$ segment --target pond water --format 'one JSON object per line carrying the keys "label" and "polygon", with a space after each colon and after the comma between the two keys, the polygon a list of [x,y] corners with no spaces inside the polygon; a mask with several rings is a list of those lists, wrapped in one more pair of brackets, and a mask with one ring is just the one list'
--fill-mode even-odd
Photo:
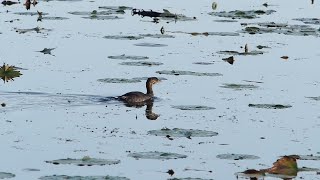
{"label": "pond water", "polygon": [[[174,178],[205,179],[237,179],[237,173],[250,169],[267,169],[282,155],[319,155],[320,102],[319,57],[320,20],[313,18],[319,18],[320,2],[283,0],[257,1],[215,1],[217,8],[212,10],[212,1],[130,1],[124,0],[112,1],[51,0],[38,2],[27,10],[23,3],[0,7],[0,62],[18,67],[22,75],[9,82],[1,83],[0,100],[4,107],[0,107],[0,131],[1,151],[0,178],[27,179],[166,179]],[[145,80],[153,75],[163,80],[154,87],[155,99],[152,105],[140,107],[128,107],[114,98],[130,91],[145,91]],[[320,168],[319,158],[297,159],[298,167]],[[320,179],[317,170],[299,172],[296,179]],[[151,10],[161,13],[156,19],[140,15]],[[235,60],[230,63],[223,60],[232,56]],[[280,177],[267,175],[266,179],[276,179]],[[132,16],[132,12],[139,13]]]}

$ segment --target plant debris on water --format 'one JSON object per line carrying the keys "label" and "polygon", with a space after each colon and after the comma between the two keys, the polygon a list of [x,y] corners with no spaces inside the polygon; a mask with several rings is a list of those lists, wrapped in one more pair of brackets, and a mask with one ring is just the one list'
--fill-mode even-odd
{"label": "plant debris on water", "polygon": [[62,165],[66,164],[70,164],[80,166],[90,166],[97,165],[101,166],[106,165],[110,165],[119,164],[120,162],[120,160],[116,160],[102,159],[91,158],[87,156],[86,156],[81,159],[71,159],[71,158],[55,160],[51,161],[46,161],[46,163],[49,163],[57,165],[62,164]]}
{"label": "plant debris on water", "polygon": [[131,153],[127,155],[130,157],[132,157],[138,159],[150,159],[165,160],[174,159],[187,158],[187,156],[185,155],[175,153],[163,152],[153,151],[149,151],[151,152],[145,152]]}
{"label": "plant debris on water", "polygon": [[158,136],[165,136],[169,135],[171,137],[188,137],[186,138],[195,137],[208,137],[217,136],[218,134],[217,132],[202,130],[192,129],[188,129],[174,128],[172,129],[165,128],[158,130],[154,130],[148,131],[148,134]]}
{"label": "plant debris on water", "polygon": [[212,110],[216,108],[212,107],[199,105],[180,105],[178,106],[172,106],[173,108],[183,110]]}
{"label": "plant debris on water", "polygon": [[43,180],[67,180],[65,179],[72,180],[128,180],[130,179],[125,177],[111,176],[75,176],[59,175],[53,175],[51,176],[43,176],[38,179]]}
{"label": "plant debris on water", "polygon": [[165,47],[169,45],[164,44],[150,43],[138,43],[133,45],[135,45],[135,46],[150,47]]}
{"label": "plant debris on water", "polygon": [[4,63],[3,66],[0,67],[0,75],[1,79],[5,82],[13,81],[15,79],[13,78],[20,77],[22,74],[17,69],[17,67],[13,66],[11,66],[7,64]]}
{"label": "plant debris on water", "polygon": [[155,72],[159,74],[172,75],[184,75],[199,76],[222,76],[222,74],[218,73],[205,73],[199,72],[187,71],[173,70],[169,71],[171,70],[164,70],[160,71]]}
{"label": "plant debris on water", "polygon": [[215,156],[220,159],[235,160],[253,160],[261,158],[259,157],[254,155],[240,154],[222,154]]}
{"label": "plant debris on water", "polygon": [[293,106],[289,105],[275,104],[250,104],[247,106],[256,108],[271,109],[283,109],[290,108]]}

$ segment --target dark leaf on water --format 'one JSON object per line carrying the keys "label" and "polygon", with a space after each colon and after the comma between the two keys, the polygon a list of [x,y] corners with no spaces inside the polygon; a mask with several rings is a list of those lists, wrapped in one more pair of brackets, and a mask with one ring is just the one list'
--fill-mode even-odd
{"label": "dark leaf on water", "polygon": [[19,77],[22,75],[17,69],[15,66],[11,66],[7,64],[4,63],[3,66],[0,67],[0,78],[5,82],[7,82],[11,80],[12,80],[13,82],[14,78]]}
{"label": "dark leaf on water", "polygon": [[231,56],[227,58],[223,58],[222,60],[227,62],[232,65],[233,65],[234,61],[234,58],[235,57]]}
{"label": "dark leaf on water", "polygon": [[275,104],[250,104],[247,106],[256,108],[271,109],[283,109],[290,108],[293,106],[289,105]]}

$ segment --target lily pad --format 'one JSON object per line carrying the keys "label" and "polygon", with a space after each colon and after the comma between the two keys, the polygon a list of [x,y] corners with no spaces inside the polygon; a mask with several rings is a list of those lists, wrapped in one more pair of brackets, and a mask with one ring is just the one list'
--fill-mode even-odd
{"label": "lily pad", "polygon": [[193,178],[190,177],[186,178],[171,178],[167,180],[214,180],[212,179],[207,179],[197,178]]}
{"label": "lily pad", "polygon": [[159,152],[156,151],[152,152],[143,152],[135,153],[131,153],[127,156],[132,157],[138,159],[150,159],[161,160],[178,159],[183,158],[187,158],[187,156],[185,155],[175,153]]}
{"label": "lily pad", "polygon": [[293,106],[289,105],[273,104],[250,104],[247,106],[256,108],[271,109],[283,109],[290,108]]}
{"label": "lily pad", "polygon": [[150,43],[137,43],[139,44],[134,44],[135,46],[150,47],[164,47],[169,45],[164,44]]}
{"label": "lily pad", "polygon": [[86,17],[81,17],[85,19],[98,20],[111,20],[124,19],[122,17],[114,16],[100,16],[93,15]]}
{"label": "lily pad", "polygon": [[156,39],[167,38],[176,38],[172,35],[166,34],[140,34],[141,37],[158,38]]}
{"label": "lily pad", "polygon": [[125,177],[109,176],[75,176],[59,175],[53,175],[51,176],[43,176],[38,179],[43,180],[67,180],[65,179],[72,180],[128,180],[130,179]]}
{"label": "lily pad", "polygon": [[15,174],[4,172],[0,172],[0,179],[4,179],[13,178],[15,177]]}
{"label": "lily pad", "polygon": [[65,17],[49,17],[45,16],[45,17],[40,18],[43,20],[66,20],[70,18]]}
{"label": "lily pad", "polygon": [[259,87],[254,85],[248,84],[229,84],[225,83],[227,84],[222,84],[224,85],[219,87],[225,88],[237,90],[250,89],[255,89]]}
{"label": "lily pad", "polygon": [[156,66],[163,65],[163,63],[157,62],[142,61],[139,61],[135,62],[124,62],[120,63],[120,65],[135,66]]}
{"label": "lily pad", "polygon": [[99,9],[103,9],[108,10],[117,11],[132,10],[133,8],[132,7],[122,6],[100,6]]}
{"label": "lily pad", "polygon": [[[12,14],[27,16],[38,16],[38,12],[16,12]],[[43,16],[48,15],[48,13],[42,13]]]}
{"label": "lily pad", "polygon": [[311,27],[307,25],[291,25],[282,23],[267,22],[263,23],[245,23],[241,25],[246,26],[244,30],[240,31],[244,33],[255,34],[262,34],[271,33],[288,35],[299,36],[317,36],[317,38],[320,34],[320,32],[318,29]]}
{"label": "lily pad", "polygon": [[197,105],[182,105],[180,106],[172,106],[173,108],[183,110],[212,110],[216,108],[212,107]]}
{"label": "lily pad", "polygon": [[253,50],[255,51],[245,52],[229,51],[219,51],[216,53],[227,55],[260,55],[264,53],[263,51],[257,51]]}
{"label": "lily pad", "polygon": [[145,37],[137,36],[133,36],[119,35],[107,35],[109,36],[105,36],[102,38],[108,39],[123,40],[137,40],[142,39]]}
{"label": "lily pad", "polygon": [[52,31],[52,29],[48,29],[37,27],[33,28],[27,29],[21,29],[15,28],[15,31],[20,34],[22,34],[30,32],[42,33]]}
{"label": "lily pad", "polygon": [[199,72],[187,71],[171,70],[172,71],[166,70],[162,70],[164,71],[157,71],[156,73],[160,74],[171,75],[184,75],[199,76],[222,76],[222,74],[218,73],[205,73]]}
{"label": "lily pad", "polygon": [[310,24],[319,25],[320,23],[320,19],[318,18],[297,18],[292,20],[300,21],[306,24]]}
{"label": "lily pad", "polygon": [[261,158],[259,157],[254,155],[240,154],[222,154],[215,156],[220,159],[235,160],[253,160]]}
{"label": "lily pad", "polygon": [[49,163],[57,165],[62,164],[70,164],[80,166],[90,166],[97,165],[101,166],[106,165],[110,165],[119,164],[120,162],[120,160],[116,160],[102,159],[91,158],[87,156],[86,156],[81,159],[72,159],[68,158],[66,159],[62,159],[50,161],[46,161],[46,163]]}
{"label": "lily pad", "polygon": [[305,97],[310,99],[312,100],[319,101],[320,101],[320,96],[316,97]]}
{"label": "lily pad", "polygon": [[146,56],[141,56],[129,55],[121,54],[123,55],[112,56],[108,56],[109,59],[113,59],[124,60],[146,60],[150,58]]}
{"label": "lily pad", "polygon": [[236,19],[254,19],[259,17],[257,16],[265,15],[269,15],[277,11],[271,10],[264,11],[262,10],[252,10],[246,11],[234,10],[236,11],[225,12],[227,11],[217,12],[210,12],[209,15],[211,15],[221,17]]}
{"label": "lily pad", "polygon": [[133,79],[117,78],[106,78],[102,79],[98,79],[97,81],[105,83],[137,83],[142,81],[138,79]]}
{"label": "lily pad", "polygon": [[166,136],[168,135],[172,137],[209,137],[216,136],[219,134],[216,132],[203,130],[191,129],[185,129],[175,128],[171,129],[166,128],[159,130],[154,130],[148,131],[148,134],[158,136]]}

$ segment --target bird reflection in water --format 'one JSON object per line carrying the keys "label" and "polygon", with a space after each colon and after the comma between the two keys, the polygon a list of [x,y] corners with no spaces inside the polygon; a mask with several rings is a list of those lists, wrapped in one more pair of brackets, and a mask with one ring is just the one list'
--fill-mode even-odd
{"label": "bird reflection in water", "polygon": [[157,119],[160,115],[153,112],[153,110],[154,100],[152,100],[154,99],[142,102],[127,102],[123,101],[124,105],[128,107],[131,107],[140,108],[144,106],[146,106],[145,113],[146,118],[150,120],[157,120]]}

